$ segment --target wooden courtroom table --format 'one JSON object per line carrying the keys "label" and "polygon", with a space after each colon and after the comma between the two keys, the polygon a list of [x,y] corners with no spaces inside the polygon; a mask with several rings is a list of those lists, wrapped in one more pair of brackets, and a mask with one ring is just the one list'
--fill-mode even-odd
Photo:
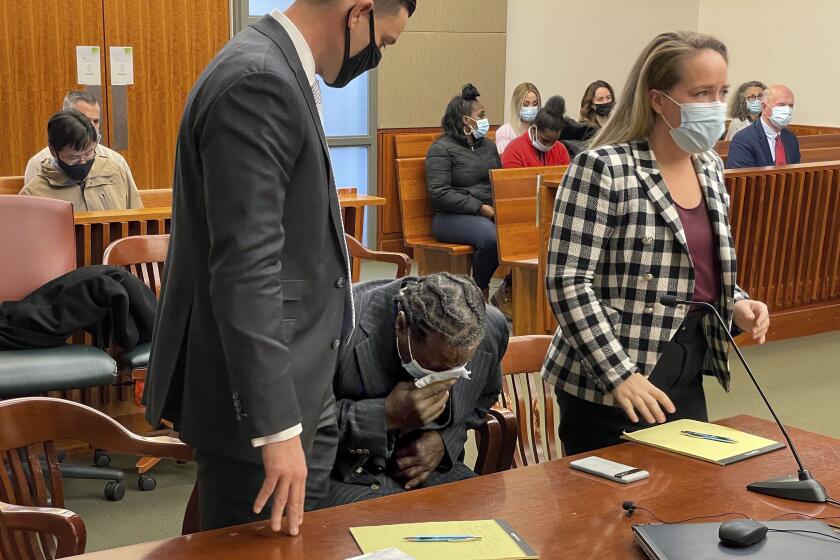
{"label": "wooden courtroom table", "polygon": [[[816,516],[840,515],[840,509],[829,505],[798,503],[748,492],[744,487],[749,483],[795,472],[796,464],[786,448],[724,467],[632,443],[628,443],[597,451],[598,456],[648,470],[651,478],[625,486],[569,469],[567,458],[437,487],[306,514],[300,538],[274,536],[266,523],[257,523],[88,554],[79,558],[94,560],[235,559],[312,560],[344,559],[360,554],[347,528],[355,526],[430,521],[499,518],[507,520],[537,552],[541,559],[596,558],[600,560],[646,558],[634,543],[631,524],[653,522],[648,514],[638,510],[632,518],[627,518],[620,504],[627,499],[649,509],[662,519],[672,520],[737,511],[762,521],[793,510]],[[806,465],[831,494],[840,496],[840,440],[797,429],[790,430]],[[782,441],[782,435],[773,423],[748,416],[739,416],[719,423]]]}

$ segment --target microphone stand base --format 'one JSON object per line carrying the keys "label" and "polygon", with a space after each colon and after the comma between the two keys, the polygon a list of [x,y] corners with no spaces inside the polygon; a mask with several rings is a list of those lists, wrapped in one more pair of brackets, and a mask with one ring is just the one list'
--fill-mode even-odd
{"label": "microphone stand base", "polygon": [[823,503],[827,502],[827,494],[825,489],[819,482],[807,475],[807,478],[803,479],[796,475],[789,475],[791,476],[781,477],[759,482],[755,482],[747,486],[748,490],[758,493],[792,500],[808,502]]}

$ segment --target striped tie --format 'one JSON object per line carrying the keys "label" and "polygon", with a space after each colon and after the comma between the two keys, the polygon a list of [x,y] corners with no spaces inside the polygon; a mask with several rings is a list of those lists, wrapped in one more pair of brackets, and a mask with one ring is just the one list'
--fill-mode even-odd
{"label": "striped tie", "polygon": [[317,79],[312,82],[311,87],[316,106],[323,127],[324,121],[324,109],[323,100],[319,83],[318,83]]}

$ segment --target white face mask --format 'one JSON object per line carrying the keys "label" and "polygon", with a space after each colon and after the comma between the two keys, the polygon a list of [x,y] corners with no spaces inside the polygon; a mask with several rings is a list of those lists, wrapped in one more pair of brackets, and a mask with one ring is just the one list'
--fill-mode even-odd
{"label": "white face mask", "polygon": [[466,369],[466,364],[461,365],[444,371],[438,372],[427,369],[421,366],[413,356],[410,340],[410,335],[406,336],[409,354],[410,362],[406,363],[403,358],[400,351],[398,341],[397,344],[397,351],[403,367],[415,380],[419,380],[427,376],[434,376],[442,379],[451,378],[470,378],[470,371]]}
{"label": "white face mask", "polygon": [[684,151],[691,154],[701,153],[712,149],[725,130],[726,104],[721,102],[697,103],[679,103],[665,93],[660,92],[666,97],[681,108],[681,122],[679,127],[675,128],[665,119],[664,115],[660,115],[669,127],[671,135],[677,145]]}
{"label": "white face mask", "polygon": [[529,127],[529,133],[531,134],[532,142],[532,146],[537,150],[541,152],[546,153],[552,149],[554,145],[548,146],[544,144],[538,139],[536,126]]}
{"label": "white face mask", "polygon": [[777,106],[772,108],[770,119],[775,126],[780,129],[787,127],[790,123],[792,119],[792,108],[789,106]]}

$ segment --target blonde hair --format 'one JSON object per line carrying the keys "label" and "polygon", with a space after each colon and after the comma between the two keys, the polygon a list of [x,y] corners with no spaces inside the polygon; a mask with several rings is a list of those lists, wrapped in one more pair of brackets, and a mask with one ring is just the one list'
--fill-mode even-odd
{"label": "blonde hair", "polygon": [[541,109],[542,106],[540,93],[533,83],[523,82],[514,89],[511,100],[509,118],[509,123],[518,136],[531,124],[521,122],[520,115],[520,110],[524,99],[529,93],[533,93],[537,96],[538,105]]}
{"label": "blonde hair", "polygon": [[644,49],[631,70],[621,98],[610,119],[593,140],[591,147],[623,143],[647,137],[652,132],[656,116],[649,102],[649,94],[650,90],[668,91],[682,80],[681,72],[684,61],[701,50],[710,49],[718,53],[728,62],[727,47],[720,41],[712,36],[695,32],[680,31],[663,33],[655,37]]}

